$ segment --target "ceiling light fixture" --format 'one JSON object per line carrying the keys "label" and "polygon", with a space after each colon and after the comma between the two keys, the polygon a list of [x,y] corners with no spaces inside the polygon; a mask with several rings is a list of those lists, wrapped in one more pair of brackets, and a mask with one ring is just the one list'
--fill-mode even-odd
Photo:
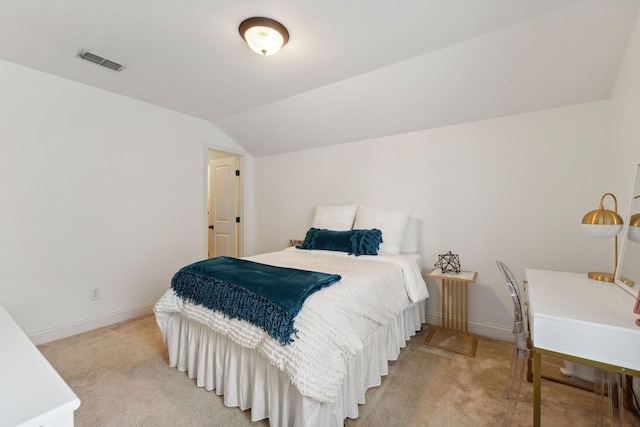
{"label": "ceiling light fixture", "polygon": [[266,56],[272,55],[276,53],[288,42],[289,34],[286,28],[281,24],[273,19],[262,17],[253,17],[245,20],[240,24],[239,29],[240,34],[252,50],[261,55]]}

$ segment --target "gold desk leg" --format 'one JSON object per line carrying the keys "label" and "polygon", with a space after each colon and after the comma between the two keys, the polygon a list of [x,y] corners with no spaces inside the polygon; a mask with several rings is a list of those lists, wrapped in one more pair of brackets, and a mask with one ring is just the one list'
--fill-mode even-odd
{"label": "gold desk leg", "polygon": [[534,427],[540,427],[541,415],[541,354],[534,349],[533,360],[533,375],[534,397]]}

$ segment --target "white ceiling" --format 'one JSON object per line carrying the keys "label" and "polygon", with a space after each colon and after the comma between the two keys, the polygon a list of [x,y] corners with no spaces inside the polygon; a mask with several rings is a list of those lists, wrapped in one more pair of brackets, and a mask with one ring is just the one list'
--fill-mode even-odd
{"label": "white ceiling", "polygon": [[[379,0],[321,1],[205,0],[1,0],[0,5],[0,58],[207,120],[219,127],[255,157],[379,137],[500,116],[608,98],[640,7],[640,0],[406,0],[395,2]],[[239,22],[252,15],[274,18],[289,28],[290,41],[276,56],[262,57],[249,50],[238,33]],[[80,59],[77,55],[83,48],[125,65],[124,71],[115,72]]]}

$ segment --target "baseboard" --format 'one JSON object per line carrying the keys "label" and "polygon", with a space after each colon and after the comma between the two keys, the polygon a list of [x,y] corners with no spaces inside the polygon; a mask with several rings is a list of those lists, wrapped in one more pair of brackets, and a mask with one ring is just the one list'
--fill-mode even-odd
{"label": "baseboard", "polygon": [[35,345],[44,344],[53,341],[115,324],[124,321],[149,314],[153,312],[153,307],[155,303],[149,303],[129,308],[78,321],[48,329],[31,333],[27,335]]}
{"label": "baseboard", "polygon": [[[511,328],[506,328],[501,326],[477,322],[469,321],[468,325],[470,334],[482,337],[503,341],[510,342],[514,341],[513,333]],[[427,310],[426,315],[427,323],[437,326],[441,324],[441,314]]]}
{"label": "baseboard", "polygon": [[[27,335],[35,345],[44,344],[53,341],[115,324],[123,321],[153,313],[154,302],[129,308],[74,322],[48,329],[31,333]],[[511,330],[499,326],[469,321],[469,333],[477,336],[504,341],[513,341],[513,334]],[[435,325],[439,325],[441,320],[440,313],[432,312],[427,310],[426,315],[426,320],[428,324]]]}

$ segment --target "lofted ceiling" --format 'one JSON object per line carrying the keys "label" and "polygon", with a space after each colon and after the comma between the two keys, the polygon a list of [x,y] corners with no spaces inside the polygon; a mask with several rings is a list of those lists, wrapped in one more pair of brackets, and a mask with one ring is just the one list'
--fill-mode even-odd
{"label": "lofted ceiling", "polygon": [[[253,156],[264,156],[378,137],[602,99],[609,97],[640,7],[640,0],[407,0],[400,2],[366,0],[307,2],[296,0],[135,0],[88,1],[84,0],[1,0],[0,5],[0,59],[16,63],[213,122]],[[249,16],[266,16],[284,23],[290,34],[290,41],[276,56],[262,57],[250,50],[238,33],[238,24]],[[126,66],[118,73],[78,58],[83,48]]]}

